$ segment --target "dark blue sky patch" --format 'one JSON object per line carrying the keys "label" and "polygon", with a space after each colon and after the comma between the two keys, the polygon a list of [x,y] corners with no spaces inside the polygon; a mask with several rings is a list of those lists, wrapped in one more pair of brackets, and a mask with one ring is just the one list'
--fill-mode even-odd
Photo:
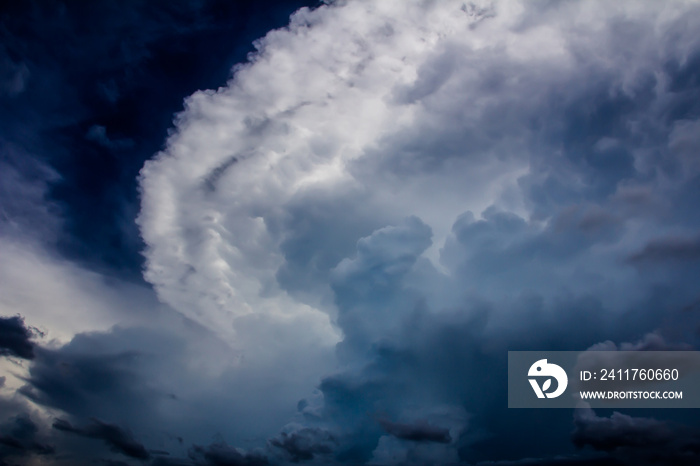
{"label": "dark blue sky patch", "polygon": [[[172,124],[173,114],[182,110],[182,99],[199,89],[216,88],[226,83],[232,66],[253,50],[252,42],[269,30],[286,24],[291,13],[302,6],[317,4],[299,1],[233,2],[214,0],[202,2],[157,2],[118,4],[106,0],[85,4],[51,0],[5,4],[0,10],[3,59],[16,71],[5,79],[6,92],[0,94],[2,102],[0,138],[24,149],[23,157],[35,157],[54,168],[61,179],[51,180],[47,200],[58,204],[64,222],[57,244],[63,254],[109,273],[140,280],[143,244],[133,221],[138,211],[136,177],[144,161],[159,150]],[[89,135],[98,126],[112,144],[101,143]]]}

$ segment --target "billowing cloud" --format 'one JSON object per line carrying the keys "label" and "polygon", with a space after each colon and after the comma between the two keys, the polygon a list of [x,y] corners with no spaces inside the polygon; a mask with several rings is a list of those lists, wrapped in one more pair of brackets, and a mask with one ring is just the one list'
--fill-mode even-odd
{"label": "billowing cloud", "polygon": [[[139,222],[148,247],[146,276],[167,303],[235,342],[237,320],[252,313],[272,320],[295,317],[323,337],[335,338],[322,313],[334,315],[331,270],[353,253],[356,241],[412,215],[430,227],[434,236],[423,255],[443,272],[461,261],[463,276],[490,295],[503,293],[502,280],[517,276],[505,294],[576,287],[575,293],[604,293],[609,300],[621,299],[614,290],[632,283],[635,271],[617,263],[626,255],[636,262],[651,255],[693,246],[693,242],[659,243],[659,235],[693,228],[679,216],[664,228],[659,224],[664,203],[671,203],[683,191],[673,180],[691,181],[696,174],[688,156],[695,108],[686,100],[698,90],[681,75],[692,73],[696,62],[678,44],[693,48],[692,27],[679,28],[695,5],[678,2],[659,6],[624,3],[594,9],[581,4],[524,6],[516,3],[487,5],[453,3],[421,4],[352,2],[296,12],[288,29],[273,31],[258,42],[259,51],[250,64],[240,66],[227,87],[190,96],[164,151],[142,169],[143,204]],[[638,40],[634,53],[624,44]],[[672,39],[662,31],[677,31]]]}
{"label": "billowing cloud", "polygon": [[[224,88],[192,94],[165,147],[141,172],[142,208],[138,221],[147,247],[145,276],[166,303],[214,332],[257,364],[290,347],[321,351],[337,342],[337,367],[320,373],[316,393],[300,402],[296,420],[270,442],[294,461],[328,458],[358,464],[457,462],[492,455],[505,461],[550,454],[523,417],[503,410],[505,353],[509,349],[584,349],[613,335],[616,341],[631,341],[649,333],[695,344],[698,317],[680,310],[699,299],[691,276],[697,271],[698,220],[693,205],[700,200],[700,166],[694,162],[695,128],[700,120],[698,5],[692,2],[453,2],[353,1],[297,11],[286,29],[273,31],[257,42],[257,51]],[[520,438],[505,452],[488,439],[516,434]],[[262,333],[275,327],[275,342],[261,347]]]}
{"label": "billowing cloud", "polygon": [[[698,312],[700,165],[696,160],[700,115],[700,6],[694,2],[573,2],[355,0],[299,10],[285,29],[273,30],[256,43],[257,50],[224,87],[189,96],[162,151],[144,165],[139,178],[142,206],[137,220],[146,248],[144,277],[156,290],[96,273],[58,256],[49,247],[61,222],[56,206],[43,200],[54,173],[15,154],[0,173],[4,199],[21,194],[3,207],[0,277],[0,355],[11,368],[1,386],[0,461],[38,457],[66,464],[103,460],[108,464],[196,465],[329,464],[619,465],[627,461],[697,461],[697,437],[693,430],[662,420],[616,413],[607,418],[586,410],[529,413],[506,409],[507,350],[666,349],[698,348]],[[92,121],[77,133],[82,142],[115,151],[131,144],[111,127]],[[21,95],[28,75],[14,59],[10,73],[0,79],[4,94]],[[31,326],[46,332],[46,338],[32,338]]]}

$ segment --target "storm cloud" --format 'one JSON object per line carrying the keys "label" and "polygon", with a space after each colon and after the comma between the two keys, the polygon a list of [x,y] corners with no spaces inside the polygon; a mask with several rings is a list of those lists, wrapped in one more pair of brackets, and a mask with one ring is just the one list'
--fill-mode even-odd
{"label": "storm cloud", "polygon": [[33,421],[29,415],[23,413],[12,417],[4,421],[0,428],[0,461],[4,462],[9,459],[26,458],[33,455],[45,456],[51,455],[55,452],[55,448],[51,445],[46,443],[43,435],[39,431],[37,424]]}
{"label": "storm cloud", "polygon": [[[10,433],[1,438],[36,456],[68,451],[69,462],[101,458],[127,464],[179,465],[346,464],[613,465],[697,462],[697,435],[689,414],[661,412],[654,417],[596,413],[589,409],[532,411],[507,409],[507,354],[508,350],[697,349],[700,342],[697,277],[700,272],[700,164],[697,159],[700,121],[700,5],[695,2],[355,1],[332,2],[296,11],[287,25],[258,39],[247,61],[235,66],[226,85],[188,96],[161,150],[146,162],[137,177],[141,209],[135,219],[143,246],[143,283],[131,283],[82,268],[17,235],[0,236],[11,260],[0,271],[13,280],[2,308],[23,313],[31,325],[61,328],[60,339],[38,342],[19,316],[0,319],[0,354],[25,360],[12,382],[21,385],[12,393],[51,420],[35,441]],[[115,154],[138,146],[140,140],[95,121],[79,129],[83,142]],[[44,197],[49,174],[27,188],[31,195],[31,219],[53,217]],[[27,75],[15,61],[2,81],[4,95],[21,95]],[[51,293],[31,297],[23,277],[32,275]],[[55,312],[27,314],[35,302],[46,310],[54,300]]]}
{"label": "storm cloud", "polygon": [[35,331],[25,326],[24,320],[19,316],[13,317],[0,317],[0,356],[15,356],[24,359],[34,359],[34,344],[31,340]]}
{"label": "storm cloud", "polygon": [[379,423],[386,432],[398,438],[407,440],[418,441],[436,442],[441,443],[448,443],[452,440],[447,429],[442,428],[425,423],[408,424],[396,423],[384,420]]}
{"label": "storm cloud", "polygon": [[623,464],[637,464],[641,465],[664,464],[693,465],[697,463],[700,456],[700,433],[697,429],[658,420],[651,418],[635,417],[614,411],[610,417],[599,417],[589,408],[582,408],[575,411],[575,429],[572,435],[572,441],[579,447],[590,446],[597,450],[609,452]]}
{"label": "storm cloud", "polygon": [[93,419],[90,425],[83,427],[74,427],[67,421],[58,418],[53,424],[53,428],[60,431],[74,434],[85,437],[103,440],[109,447],[115,451],[136,459],[145,460],[149,459],[150,455],[143,446],[135,440],[130,432],[123,429],[118,426],[106,423],[96,419]]}
{"label": "storm cloud", "polygon": [[[343,333],[336,352],[341,367],[319,384],[321,397],[305,403],[299,414],[310,427],[327,429],[337,439],[336,460],[364,462],[381,453],[383,461],[424,462],[436,452],[387,455],[386,442],[422,438],[407,427],[420,420],[411,411],[451,416],[450,426],[431,436],[455,462],[468,457],[470,415],[483,429],[501,431],[507,422],[492,421],[503,379],[494,373],[507,349],[576,349],[593,345],[611,333],[626,342],[653,331],[668,332],[694,343],[698,319],[678,311],[698,299],[688,272],[697,268],[694,252],[697,225],[688,200],[697,197],[692,128],[700,114],[697,97],[694,4],[548,4],[374,3],[357,1],[296,12],[288,29],[273,31],[257,43],[259,51],[250,63],[239,67],[227,87],[190,96],[166,148],[140,172],[143,200],[139,223],[148,248],[146,276],[167,303],[231,341],[240,341],[237,322],[252,312],[271,322],[290,314],[305,319],[307,332],[332,335],[325,318]],[[398,443],[390,449],[408,451],[415,447]]]}

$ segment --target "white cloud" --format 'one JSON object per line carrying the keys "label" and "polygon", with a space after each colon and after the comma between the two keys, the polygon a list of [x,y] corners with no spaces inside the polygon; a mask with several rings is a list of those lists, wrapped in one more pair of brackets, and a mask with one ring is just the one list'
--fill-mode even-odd
{"label": "white cloud", "polygon": [[[575,177],[574,166],[552,165],[546,141],[541,141],[544,124],[559,124],[546,114],[582,96],[579,90],[619,72],[613,83],[627,93],[658,58],[654,38],[646,38],[643,47],[623,56],[610,23],[631,24],[629,35],[666,25],[683,10],[683,5],[584,2],[549,6],[536,10],[521,2],[470,4],[460,2],[357,1],[296,12],[288,28],[273,31],[256,43],[259,50],[250,63],[237,67],[231,83],[217,91],[200,91],[190,97],[165,150],[141,170],[142,210],[138,220],[148,248],[146,276],[164,301],[230,340],[235,340],[237,318],[253,313],[275,319],[293,315],[329,343],[337,337],[321,311],[332,312],[327,300],[292,293],[275,275],[295,260],[284,247],[303,225],[293,219],[306,215],[326,199],[356,210],[349,212],[363,228],[334,246],[350,254],[355,240],[409,215],[417,215],[431,227],[436,237],[426,255],[435,261],[456,217],[468,209],[478,213],[495,203],[524,215],[532,209],[517,201],[518,179],[529,173],[534,177],[555,171]],[[345,212],[324,212],[324,235],[345,235],[331,224]],[[312,242],[320,240],[311,233],[295,243]],[[307,268],[319,257],[310,252]],[[306,213],[293,210],[303,202]],[[323,264],[325,272],[336,264]]]}
{"label": "white cloud", "polygon": [[[437,245],[447,236],[455,216],[470,208],[478,212],[489,206],[527,165],[523,158],[511,153],[520,136],[516,134],[498,146],[474,151],[474,157],[439,160],[442,154],[423,154],[425,149],[441,150],[441,137],[455,137],[454,129],[479,121],[492,96],[478,92],[484,81],[475,65],[485,57],[521,55],[523,44],[508,31],[513,19],[508,13],[476,23],[478,13],[462,11],[460,1],[425,4],[398,2],[351,2],[341,7],[323,7],[314,11],[302,10],[294,14],[289,28],[271,32],[257,44],[260,50],[251,64],[239,67],[230,84],[216,92],[199,92],[189,98],[166,150],[142,169],[143,206],[139,221],[148,247],[146,276],[166,302],[226,337],[235,335],[235,319],[248,313],[306,315],[310,326],[335,339],[316,301],[303,305],[279,287],[274,273],[288,261],[280,249],[290,233],[283,228],[297,199],[318,202],[329,196],[363,204],[368,228],[346,241],[351,247],[355,240],[388,223],[413,214],[425,219],[437,233]],[[540,49],[540,59],[548,66],[558,66],[561,46]],[[470,147],[450,147],[451,151],[471,151]],[[343,212],[334,212],[322,221],[328,222]],[[436,165],[424,171],[423,163]],[[331,228],[328,234],[344,234]],[[475,34],[473,26],[485,29]],[[520,92],[516,85],[508,92]]]}
{"label": "white cloud", "polygon": [[[646,306],[658,277],[642,274],[625,260],[657,236],[694,230],[681,209],[664,212],[646,206],[672,204],[682,195],[667,180],[686,181],[696,168],[690,155],[696,116],[673,116],[695,90],[676,81],[696,50],[694,4],[679,2],[514,2],[466,4],[460,1],[419,2],[358,0],[296,12],[288,28],[273,31],[257,42],[258,52],[248,64],[238,66],[228,86],[190,96],[165,149],[141,170],[142,209],[138,221],[147,246],[145,275],[163,301],[211,330],[263,367],[285,350],[329,351],[344,332],[345,342],[337,348],[341,362],[353,361],[321,384],[330,414],[318,409],[319,426],[342,422],[350,439],[363,428],[365,456],[377,449],[371,420],[355,420],[370,401],[390,410],[408,400],[420,400],[425,405],[471,403],[476,411],[493,409],[497,389],[475,388],[455,375],[454,361],[479,351],[494,355],[505,348],[505,341],[567,345],[582,344],[606,328],[625,327],[624,313],[638,305],[645,310],[634,324],[649,331],[658,311]],[[411,449],[386,437],[376,451],[376,458],[401,460]],[[665,306],[672,308],[696,293],[681,279]],[[343,354],[354,350],[359,357],[343,359]],[[360,395],[347,402],[346,390]],[[453,388],[447,396],[439,383]],[[486,370],[475,362],[473,372]]]}

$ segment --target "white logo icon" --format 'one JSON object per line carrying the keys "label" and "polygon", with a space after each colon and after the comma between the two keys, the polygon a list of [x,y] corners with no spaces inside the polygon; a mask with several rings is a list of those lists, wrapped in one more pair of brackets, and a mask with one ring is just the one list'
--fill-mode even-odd
{"label": "white logo icon", "polygon": [[[536,379],[528,379],[538,398],[555,398],[561,395],[566,389],[568,382],[568,378],[565,371],[559,366],[555,364],[547,363],[547,359],[542,359],[535,362],[530,368],[528,372],[528,377],[549,377],[541,387]],[[547,392],[551,385],[552,378],[556,379],[557,383],[556,391],[551,392]]]}

